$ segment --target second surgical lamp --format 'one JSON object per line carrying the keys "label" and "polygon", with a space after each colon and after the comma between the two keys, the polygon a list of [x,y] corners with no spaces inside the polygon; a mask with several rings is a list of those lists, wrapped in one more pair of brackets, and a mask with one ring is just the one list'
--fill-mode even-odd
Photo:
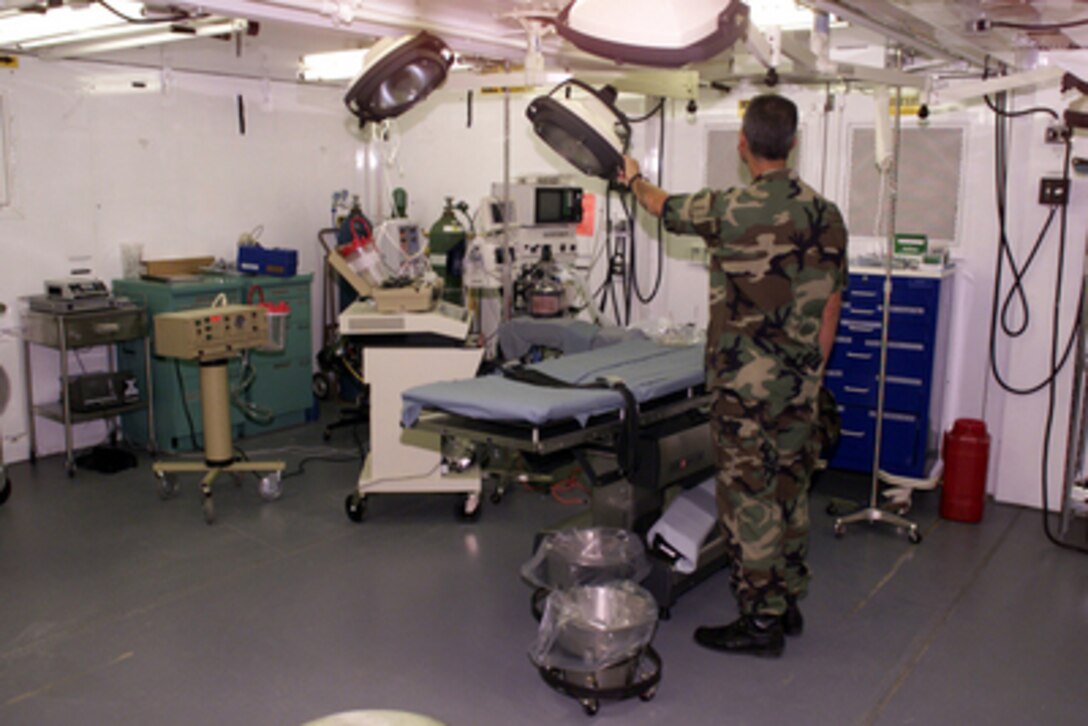
{"label": "second surgical lamp", "polygon": [[401,115],[444,83],[454,59],[453,53],[443,40],[422,30],[417,34],[394,38],[384,38],[374,45],[367,54],[362,70],[352,82],[344,99],[349,110],[364,124],[369,121],[378,122]]}

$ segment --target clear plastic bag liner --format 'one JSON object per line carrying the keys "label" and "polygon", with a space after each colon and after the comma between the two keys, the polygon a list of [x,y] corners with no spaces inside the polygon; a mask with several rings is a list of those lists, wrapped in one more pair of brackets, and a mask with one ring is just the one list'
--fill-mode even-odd
{"label": "clear plastic bag liner", "polygon": [[521,572],[523,577],[534,586],[552,590],[581,585],[602,584],[617,580],[641,581],[649,574],[651,567],[644,545],[638,535],[624,529],[599,527],[567,530],[553,533],[542,539],[533,557],[523,565]]}
{"label": "clear plastic bag liner", "polygon": [[539,667],[584,672],[598,671],[630,661],[639,656],[653,638],[658,618],[658,606],[653,596],[641,586],[629,581],[618,581],[603,585],[580,586],[551,592],[548,597],[536,640],[530,647],[529,657]]}

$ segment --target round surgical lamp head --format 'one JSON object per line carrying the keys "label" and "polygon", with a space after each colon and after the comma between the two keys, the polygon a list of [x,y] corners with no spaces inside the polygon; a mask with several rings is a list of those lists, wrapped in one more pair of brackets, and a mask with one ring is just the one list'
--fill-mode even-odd
{"label": "round surgical lamp head", "polygon": [[[556,86],[548,95],[537,97],[527,106],[526,113],[536,134],[558,154],[585,174],[611,180],[622,166],[630,135],[630,126],[625,116],[615,105],[615,90],[607,86],[599,91],[573,78]],[[586,92],[584,96],[572,97],[568,94],[556,94],[562,89],[576,87]]]}
{"label": "round surgical lamp head", "polygon": [[573,0],[557,15],[556,26],[558,34],[580,49],[618,62],[648,66],[673,68],[709,59],[732,47],[747,32],[748,6],[737,0]]}
{"label": "round surgical lamp head", "polygon": [[445,82],[448,70],[453,62],[453,53],[442,40],[422,30],[418,34],[396,38],[384,38],[374,45],[367,54],[362,71],[352,82],[344,99],[349,110],[363,123],[397,117],[425,98]]}

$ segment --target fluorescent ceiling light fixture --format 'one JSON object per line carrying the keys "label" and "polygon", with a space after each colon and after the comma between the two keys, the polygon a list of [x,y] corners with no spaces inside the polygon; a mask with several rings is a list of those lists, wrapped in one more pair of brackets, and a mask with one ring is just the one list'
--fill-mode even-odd
{"label": "fluorescent ceiling light fixture", "polygon": [[248,21],[240,19],[207,18],[200,20],[187,22],[185,31],[177,31],[172,29],[170,24],[130,25],[117,30],[128,31],[109,34],[100,34],[96,37],[80,36],[76,39],[61,44],[49,43],[52,47],[44,48],[40,56],[62,58],[110,52],[151,45],[157,45],[200,38],[228,36],[237,33],[246,33],[248,28]]}
{"label": "fluorescent ceiling light fixture", "polygon": [[[20,12],[0,18],[0,47],[25,48],[34,44],[41,45],[41,41],[65,42],[82,38],[87,32],[109,28],[116,29],[133,26],[96,3],[85,6],[66,6],[50,8],[45,13],[29,12]],[[115,0],[110,4],[120,12],[130,17],[141,17],[144,5],[130,0]]]}
{"label": "fluorescent ceiling light fixture", "polygon": [[[607,86],[599,91],[576,79],[569,79],[555,87],[548,95],[537,97],[527,107],[526,114],[535,132],[549,147],[585,174],[611,180],[622,166],[630,136],[630,126],[626,117],[615,105],[616,90]],[[556,94],[562,89],[570,90],[575,88],[583,90],[585,95]]]}
{"label": "fluorescent ceiling light fixture", "polygon": [[299,76],[303,81],[343,81],[353,78],[361,72],[368,50],[363,48],[310,54],[303,56],[300,63]]}
{"label": "fluorescent ceiling light fixture", "polygon": [[362,71],[351,84],[344,100],[349,110],[363,123],[397,117],[421,101],[445,82],[454,54],[442,40],[422,30],[418,34],[394,38],[384,38],[374,45],[367,54]]}
{"label": "fluorescent ceiling light fixture", "polygon": [[679,67],[689,63],[704,61],[725,51],[746,34],[748,7],[738,0],[575,0],[565,6],[556,19],[556,28],[559,35],[584,51],[620,62],[657,67]]}
{"label": "fluorescent ceiling light fixture", "polygon": [[761,28],[778,27],[784,30],[809,30],[813,28],[814,15],[811,10],[798,4],[795,0],[752,0],[749,4],[749,14],[750,22]]}

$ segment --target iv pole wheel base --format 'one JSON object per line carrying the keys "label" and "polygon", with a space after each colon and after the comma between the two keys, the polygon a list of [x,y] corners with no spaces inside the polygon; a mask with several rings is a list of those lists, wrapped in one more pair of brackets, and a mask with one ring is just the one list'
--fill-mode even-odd
{"label": "iv pole wheel base", "polygon": [[9,477],[5,477],[2,487],[0,490],[0,505],[4,504],[9,499],[12,492],[12,483]]}
{"label": "iv pole wheel base", "polygon": [[345,501],[345,511],[348,517],[352,522],[361,523],[366,510],[366,499],[357,493],[353,493],[348,495]]}

